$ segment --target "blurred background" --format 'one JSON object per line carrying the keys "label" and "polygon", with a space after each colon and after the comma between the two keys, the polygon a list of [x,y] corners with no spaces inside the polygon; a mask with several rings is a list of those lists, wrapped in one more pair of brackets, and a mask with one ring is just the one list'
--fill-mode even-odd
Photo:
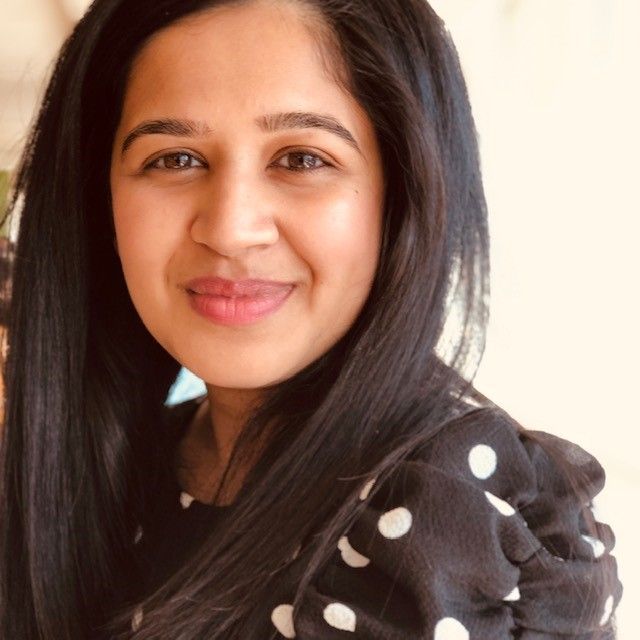
{"label": "blurred background", "polygon": [[[607,472],[607,485],[595,501],[596,516],[613,527],[618,540],[614,550],[625,592],[617,614],[620,640],[637,638],[632,602],[640,603],[640,555],[635,524],[640,494],[640,420],[637,412],[640,314],[638,300],[640,210],[637,191],[640,143],[638,69],[640,62],[640,2],[636,0],[432,0],[432,5],[445,20],[459,50],[478,126],[489,210],[492,247],[492,311],[487,348],[476,382],[478,388],[529,429],[548,431],[578,443],[598,458]],[[57,51],[88,3],[83,0],[4,0],[0,9],[0,171],[0,204],[6,189]],[[167,401],[174,402],[203,392],[202,382],[183,369]],[[0,229],[0,241],[5,242],[15,230]]]}

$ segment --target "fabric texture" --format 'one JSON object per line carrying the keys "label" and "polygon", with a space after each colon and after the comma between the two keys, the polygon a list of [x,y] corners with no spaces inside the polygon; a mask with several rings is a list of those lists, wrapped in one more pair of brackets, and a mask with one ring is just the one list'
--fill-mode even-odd
{"label": "fabric texture", "polygon": [[[403,640],[492,640],[615,639],[614,612],[623,594],[614,555],[615,536],[609,525],[597,521],[589,506],[605,484],[605,472],[597,460],[580,446],[543,431],[520,430],[507,412],[497,408],[477,408],[448,425],[419,454],[400,463],[383,484],[371,477],[363,483],[360,498],[364,505],[355,523],[340,537],[331,561],[306,592],[294,617],[292,603],[304,553],[294,559],[272,601],[263,603],[255,611],[264,618],[264,638]],[[158,494],[158,519],[140,525],[135,541],[144,575],[143,590],[151,589],[177,568],[188,551],[230,508],[200,503],[174,483]],[[192,399],[170,409],[179,428],[189,420],[201,399]],[[579,483],[577,494],[570,486],[547,448],[553,448],[576,473]],[[593,522],[598,536],[587,535],[586,520]],[[143,622],[142,610],[131,620],[134,629]]]}

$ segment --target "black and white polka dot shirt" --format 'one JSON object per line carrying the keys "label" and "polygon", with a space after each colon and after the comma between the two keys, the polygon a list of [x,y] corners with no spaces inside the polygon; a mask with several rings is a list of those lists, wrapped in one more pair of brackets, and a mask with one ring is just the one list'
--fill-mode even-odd
{"label": "black and white polka dot shirt", "polygon": [[[353,526],[339,538],[332,561],[309,590],[293,618],[297,550],[283,579],[292,578],[261,608],[265,638],[400,640],[530,640],[616,638],[612,616],[623,594],[615,558],[611,553],[616,539],[609,525],[597,521],[591,509],[598,536],[586,535],[579,499],[569,490],[556,464],[531,434],[559,447],[568,464],[580,468],[586,506],[604,486],[605,472],[595,458],[579,446],[545,432],[520,431],[506,412],[496,408],[478,408],[455,420],[435,436],[417,458],[404,460],[381,487],[374,476],[364,481],[359,498],[367,504]],[[183,559],[182,550],[191,549],[231,508],[197,502],[175,482],[157,497],[161,523],[138,527],[134,540],[146,578],[140,592],[159,584]],[[202,397],[181,403],[170,409],[184,427],[190,421]],[[139,607],[130,624],[134,631],[144,622],[144,613]]]}

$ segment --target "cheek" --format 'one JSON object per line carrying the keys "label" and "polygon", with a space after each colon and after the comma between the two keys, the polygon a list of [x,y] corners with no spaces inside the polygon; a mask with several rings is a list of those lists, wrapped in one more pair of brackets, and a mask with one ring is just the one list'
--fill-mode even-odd
{"label": "cheek", "polygon": [[175,214],[176,209],[160,191],[156,192],[150,189],[140,190],[133,188],[112,190],[113,219],[121,260],[129,262],[143,261],[148,262],[158,262],[167,247],[172,245],[179,237],[176,233],[176,226],[181,224],[180,217]]}
{"label": "cheek", "polygon": [[316,197],[312,206],[308,208],[304,227],[301,231],[302,246],[299,250],[313,272],[314,284],[318,295],[326,296],[327,302],[336,303],[335,299],[329,300],[338,296],[352,303],[345,306],[345,313],[354,312],[353,307],[362,304],[368,294],[377,266],[381,232],[381,204],[375,196],[367,195],[362,188],[357,189],[352,188],[337,194],[328,194],[321,198]]}
{"label": "cheek", "polygon": [[175,251],[175,247],[180,235],[177,227],[181,224],[173,206],[169,207],[166,198],[162,198],[160,193],[147,190],[143,193],[132,188],[116,188],[112,192],[114,225],[120,259],[125,277],[132,296],[139,292],[161,285],[163,281],[163,274],[168,261]]}

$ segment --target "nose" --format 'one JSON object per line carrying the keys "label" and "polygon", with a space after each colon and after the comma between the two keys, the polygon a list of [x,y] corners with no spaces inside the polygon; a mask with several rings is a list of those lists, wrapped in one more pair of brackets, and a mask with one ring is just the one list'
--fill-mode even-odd
{"label": "nose", "polygon": [[194,241],[207,246],[218,253],[230,257],[241,255],[251,248],[264,248],[277,242],[279,235],[275,219],[275,204],[267,186],[257,175],[251,175],[249,171],[236,168],[227,168],[211,172],[197,197],[197,211],[191,226],[191,235]]}

